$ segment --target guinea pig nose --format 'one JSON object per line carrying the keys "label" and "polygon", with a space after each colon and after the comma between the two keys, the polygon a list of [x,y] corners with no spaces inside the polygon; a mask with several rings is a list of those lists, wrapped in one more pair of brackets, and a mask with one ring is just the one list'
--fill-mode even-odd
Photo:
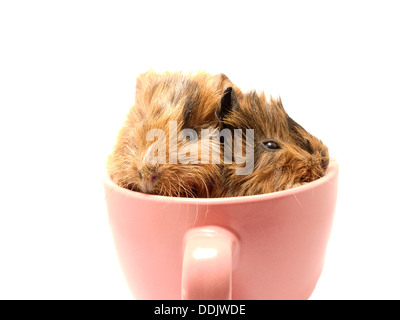
{"label": "guinea pig nose", "polygon": [[159,178],[159,174],[155,173],[151,173],[146,171],[142,171],[138,170],[138,174],[139,178],[144,183],[148,183],[152,185],[154,185],[158,179]]}
{"label": "guinea pig nose", "polygon": [[324,169],[322,170],[326,170],[328,167],[329,163],[329,159],[323,159],[321,162],[321,167]]}
{"label": "guinea pig nose", "polygon": [[151,184],[155,184],[159,177],[159,174],[157,174],[153,173],[149,175],[149,179],[148,179]]}

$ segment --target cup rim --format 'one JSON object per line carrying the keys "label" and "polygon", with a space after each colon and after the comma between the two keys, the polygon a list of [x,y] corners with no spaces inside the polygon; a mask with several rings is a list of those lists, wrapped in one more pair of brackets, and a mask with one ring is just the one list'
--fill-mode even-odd
{"label": "cup rim", "polygon": [[262,194],[243,196],[216,198],[195,198],[175,197],[159,195],[149,194],[126,189],[114,183],[106,171],[105,175],[103,179],[104,184],[108,185],[112,190],[117,191],[125,196],[138,199],[155,202],[170,203],[175,203],[206,204],[239,204],[253,202],[264,201],[270,199],[275,199],[302,193],[315,188],[323,184],[328,183],[334,179],[338,174],[338,164],[336,160],[331,158],[329,164],[326,174],[322,177],[309,183],[288,189],[265,194]]}

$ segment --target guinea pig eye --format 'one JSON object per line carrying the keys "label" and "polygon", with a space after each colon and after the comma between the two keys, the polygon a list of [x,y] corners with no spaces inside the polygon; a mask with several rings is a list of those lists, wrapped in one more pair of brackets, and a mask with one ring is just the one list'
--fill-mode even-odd
{"label": "guinea pig eye", "polygon": [[263,143],[266,149],[274,151],[277,150],[281,149],[281,148],[278,143],[272,140],[268,140]]}

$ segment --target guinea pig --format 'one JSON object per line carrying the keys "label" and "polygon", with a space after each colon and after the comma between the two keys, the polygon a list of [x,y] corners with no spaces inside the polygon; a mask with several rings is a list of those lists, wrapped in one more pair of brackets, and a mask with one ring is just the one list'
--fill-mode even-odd
{"label": "guinea pig", "polygon": [[[222,180],[220,164],[214,159],[219,157],[220,149],[218,134],[219,121],[216,117],[216,112],[226,88],[232,86],[236,88],[225,75],[221,74],[213,76],[204,72],[193,74],[184,74],[180,72],[167,72],[160,74],[149,71],[137,77],[135,103],[128,113],[127,118],[118,135],[114,149],[107,161],[107,170],[112,180],[120,186],[132,190],[152,194],[180,197],[196,197],[205,198],[215,196],[215,190],[220,189]],[[237,89],[240,97],[241,92]]]}
{"label": "guinea pig", "polygon": [[[241,129],[244,139],[233,143],[233,147],[242,150],[250,146],[246,152],[252,151],[245,157],[253,157],[253,166],[251,171],[246,174],[238,174],[238,169],[244,166],[236,161],[224,166],[225,187],[219,196],[239,196],[261,194],[284,190],[316,180],[324,175],[329,163],[328,148],[318,139],[309,133],[286,113],[282,104],[281,98],[267,100],[264,93],[258,94],[254,91],[249,92],[239,96],[235,96],[235,89],[227,88],[227,94],[223,96],[222,102],[217,112],[217,116],[225,128],[233,129]],[[234,152],[233,158],[238,159],[237,152]],[[254,131],[245,131],[250,128]]]}

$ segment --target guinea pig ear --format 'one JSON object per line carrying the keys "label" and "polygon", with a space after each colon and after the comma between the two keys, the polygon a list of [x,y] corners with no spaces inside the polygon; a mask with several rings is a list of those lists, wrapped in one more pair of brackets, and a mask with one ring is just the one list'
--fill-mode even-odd
{"label": "guinea pig ear", "polygon": [[233,88],[234,87],[230,87],[226,88],[221,99],[220,104],[217,109],[216,111],[216,115],[217,119],[221,122],[223,122],[227,115],[228,114],[233,111],[238,109],[239,105],[237,97]]}

